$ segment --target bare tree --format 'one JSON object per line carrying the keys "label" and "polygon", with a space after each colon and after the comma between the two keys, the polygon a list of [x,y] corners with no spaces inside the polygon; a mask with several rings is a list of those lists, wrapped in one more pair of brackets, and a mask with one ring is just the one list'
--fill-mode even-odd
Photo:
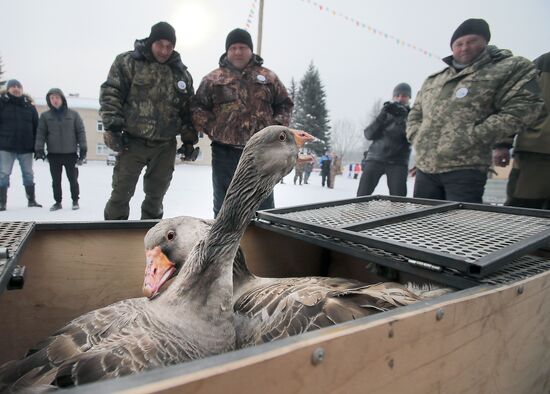
{"label": "bare tree", "polygon": [[331,143],[332,151],[336,153],[345,161],[353,161],[363,156],[361,146],[364,139],[363,135],[360,129],[347,120],[337,120],[332,124]]}

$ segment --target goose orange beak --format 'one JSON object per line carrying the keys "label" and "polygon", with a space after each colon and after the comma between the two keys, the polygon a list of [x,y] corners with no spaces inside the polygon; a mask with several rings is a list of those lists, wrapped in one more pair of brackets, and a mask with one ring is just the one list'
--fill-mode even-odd
{"label": "goose orange beak", "polygon": [[158,245],[152,249],[146,251],[146,265],[144,281],[142,290],[144,295],[145,296],[151,299],[157,294],[164,283],[171,278],[176,269],[175,264],[172,263],[161,250],[161,249]]}
{"label": "goose orange beak", "polygon": [[292,130],[294,137],[295,140],[298,147],[302,147],[306,142],[314,141],[315,137],[304,131],[298,130]]}

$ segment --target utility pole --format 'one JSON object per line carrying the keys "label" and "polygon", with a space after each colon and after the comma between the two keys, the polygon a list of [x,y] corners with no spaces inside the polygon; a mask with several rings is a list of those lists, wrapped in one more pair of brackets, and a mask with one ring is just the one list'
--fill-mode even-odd
{"label": "utility pole", "polygon": [[258,26],[257,48],[256,54],[257,53],[260,57],[261,55],[262,33],[263,29],[263,16],[264,0],[259,0],[260,5],[259,5]]}

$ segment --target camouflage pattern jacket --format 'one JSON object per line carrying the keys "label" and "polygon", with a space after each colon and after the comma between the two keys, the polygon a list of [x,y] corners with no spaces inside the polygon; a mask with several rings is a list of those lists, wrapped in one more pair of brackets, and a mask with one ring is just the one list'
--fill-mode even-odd
{"label": "camouflage pattern jacket", "polygon": [[211,140],[225,144],[239,146],[244,146],[251,136],[258,131],[270,125],[289,125],[293,104],[284,86],[275,73],[266,68],[262,67],[263,61],[259,56],[253,54],[253,59],[243,71],[239,71],[230,64],[225,54],[220,57],[220,67],[207,75],[203,78],[195,96],[192,111],[193,124],[196,130],[207,134]]}
{"label": "camouflage pattern jacket", "polygon": [[[539,154],[540,158],[544,157],[546,160],[550,160],[550,115],[532,129],[518,135],[515,142],[514,153],[525,152]],[[538,81],[542,91],[542,95],[545,102],[547,110],[550,111],[550,51],[538,58],[534,61],[536,68],[539,73]]]}
{"label": "camouflage pattern jacket", "polygon": [[[428,77],[417,96],[413,107],[408,117],[406,134],[416,151],[416,167],[427,173],[440,173],[465,169],[475,169],[486,171],[491,163],[491,152],[494,145],[509,136],[520,132],[537,122],[544,110],[544,106],[536,79],[536,72],[532,63],[524,58],[512,55],[510,51],[488,46],[486,51],[472,64],[459,72],[453,67],[449,67]],[[452,64],[452,56],[444,59],[447,64]]]}
{"label": "camouflage pattern jacket", "polygon": [[135,49],[117,56],[110,70],[106,81],[101,85],[100,96],[100,113],[105,129],[111,131],[124,131],[131,136],[154,141],[166,141],[174,138],[177,134],[182,133],[182,140],[193,142],[198,140],[196,133],[192,128],[190,114],[190,99],[194,93],[192,77],[181,60],[179,53],[174,51],[168,61],[162,64],[156,61],[144,40],[135,41]]}

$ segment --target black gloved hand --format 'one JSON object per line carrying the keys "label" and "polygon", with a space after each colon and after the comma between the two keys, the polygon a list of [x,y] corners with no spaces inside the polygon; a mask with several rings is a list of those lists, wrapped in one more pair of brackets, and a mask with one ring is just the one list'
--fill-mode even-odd
{"label": "black gloved hand", "polygon": [[393,102],[384,106],[384,111],[394,116],[399,117],[406,116],[408,112],[406,107],[398,103],[394,102]]}
{"label": "black gloved hand", "polygon": [[200,149],[199,147],[194,148],[192,143],[183,143],[181,147],[176,152],[182,155],[183,155],[183,160],[186,161],[195,161],[198,156]]}
{"label": "black gloved hand", "polygon": [[37,150],[34,154],[34,159],[37,160],[42,159],[44,161],[46,157],[44,150]]}
{"label": "black gloved hand", "polygon": [[125,144],[124,137],[122,132],[105,131],[103,136],[105,145],[112,150],[116,152],[122,152],[125,148]]}

